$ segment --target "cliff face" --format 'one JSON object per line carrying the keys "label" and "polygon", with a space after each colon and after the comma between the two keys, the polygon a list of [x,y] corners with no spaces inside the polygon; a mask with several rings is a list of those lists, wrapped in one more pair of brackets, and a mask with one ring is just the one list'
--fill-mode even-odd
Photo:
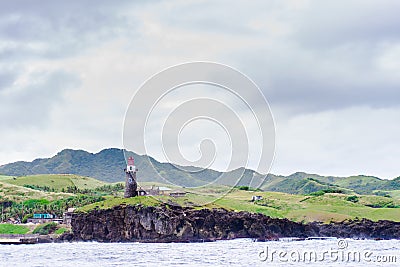
{"label": "cliff face", "polygon": [[95,210],[87,214],[79,213],[73,215],[72,220],[73,237],[65,238],[81,241],[117,242],[173,242],[206,241],[239,238],[255,238],[261,240],[269,240],[281,237],[296,237],[327,236],[357,238],[400,238],[400,223],[386,221],[374,222],[367,220],[330,224],[326,225],[318,223],[302,224],[283,219],[274,219],[264,215],[245,212],[230,212],[220,209],[207,209],[197,210],[186,208],[161,206],[163,207],[119,206],[106,210]]}
{"label": "cliff face", "polygon": [[165,207],[120,206],[107,210],[95,210],[87,214],[74,214],[72,218],[73,240],[90,240],[104,242],[138,241],[147,242],[177,242],[228,239],[244,237],[266,239],[272,239],[281,236],[299,236],[304,237],[317,234],[310,225],[304,225],[284,219],[275,219],[259,214],[253,214],[246,212],[230,212],[220,209],[205,209],[199,210],[177,207]]}

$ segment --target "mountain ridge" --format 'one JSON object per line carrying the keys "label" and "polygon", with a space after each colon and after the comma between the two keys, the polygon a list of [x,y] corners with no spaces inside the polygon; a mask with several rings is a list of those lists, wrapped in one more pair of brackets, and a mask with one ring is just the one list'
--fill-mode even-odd
{"label": "mountain ridge", "polygon": [[[215,181],[219,184],[230,185],[243,185],[261,189],[267,191],[273,191],[289,193],[306,194],[323,190],[332,190],[365,194],[386,194],[378,191],[400,190],[400,176],[392,180],[387,180],[372,176],[362,175],[345,177],[333,176],[324,176],[302,172],[296,172],[287,176],[270,174],[266,176],[250,169],[240,168],[227,172],[223,172],[191,166],[181,166],[169,163],[162,163],[148,155],[141,155],[118,148],[106,148],[94,154],[81,149],[72,149],[66,148],[50,158],[39,158],[30,162],[24,161],[18,161],[0,166],[0,174],[12,176],[22,176],[38,174],[72,174],[92,177],[105,182],[119,182],[124,181],[125,175],[123,171],[125,164],[124,152],[135,157],[135,164],[139,170],[138,177],[139,182],[156,182],[177,184],[188,187],[203,186]],[[191,172],[181,170],[190,168]]]}

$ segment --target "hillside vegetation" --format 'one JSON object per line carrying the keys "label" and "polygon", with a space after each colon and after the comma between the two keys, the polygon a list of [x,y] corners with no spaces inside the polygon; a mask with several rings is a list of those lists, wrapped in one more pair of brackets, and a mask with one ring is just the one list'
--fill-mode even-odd
{"label": "hillside vegetation", "polygon": [[0,203],[3,201],[22,201],[30,199],[42,199],[42,198],[50,200],[54,200],[63,198],[71,196],[73,194],[64,193],[46,192],[32,189],[3,182],[0,181]]}
{"label": "hillside vegetation", "polygon": [[[298,172],[288,176],[282,176],[270,174],[266,177],[254,171],[241,168],[224,173],[208,169],[204,170],[194,167],[185,167],[159,162],[150,157],[129,153],[135,157],[135,163],[138,169],[138,181],[140,186],[148,187],[154,185],[170,187],[172,189],[188,192],[185,197],[176,198],[165,196],[122,199],[125,162],[123,149],[106,149],[94,154],[81,150],[65,149],[52,158],[35,160],[31,162],[17,162],[0,166],[0,206],[3,212],[1,222],[11,218],[20,221],[36,212],[46,212],[61,215],[68,207],[80,207],[81,211],[96,209],[109,208],[120,204],[127,205],[131,204],[158,205],[165,203],[199,208],[204,206],[209,208],[218,207],[230,210],[256,212],[271,216],[299,221],[339,221],[347,219],[364,218],[375,220],[383,219],[400,221],[400,177],[392,180],[386,180],[371,176],[355,176],[345,177],[323,176]],[[160,175],[173,184],[185,185],[185,188],[176,187],[165,182]],[[251,198],[257,194],[263,199],[252,202]],[[219,179],[217,184],[201,186],[215,180]],[[187,172],[180,168],[192,171]]]}
{"label": "hillside vegetation", "polygon": [[69,208],[79,207],[99,201],[104,200],[103,195],[122,195],[123,186],[120,184],[109,184],[92,178],[73,175],[32,175],[34,176],[16,177],[8,177],[0,182],[0,203],[1,213],[0,222],[9,221],[26,221],[26,219],[32,217],[34,213],[49,213],[61,217],[64,212]]}
{"label": "hillside vegetation", "polygon": [[67,174],[47,174],[43,175],[35,175],[18,177],[14,177],[10,179],[5,179],[1,181],[7,183],[26,187],[31,186],[30,188],[35,189],[49,189],[45,191],[61,192],[64,188],[64,191],[71,187],[81,189],[93,189],[104,185],[105,183],[101,181],[97,180],[93,178]]}
{"label": "hillside vegetation", "polygon": [[[282,190],[288,190],[297,194],[277,192],[264,192],[244,186],[231,190],[229,194],[225,195],[229,187],[220,185],[196,188],[186,188],[187,195],[183,197],[158,196],[154,197],[148,196],[126,199],[122,198],[123,192],[123,184],[109,184],[92,178],[73,175],[34,175],[30,176],[4,179],[0,183],[0,203],[3,207],[4,211],[2,220],[9,218],[20,220],[34,213],[51,213],[61,216],[64,211],[71,207],[80,207],[81,211],[110,208],[117,205],[133,205],[137,204],[150,205],[160,205],[164,203],[171,205],[179,205],[197,208],[222,208],[235,211],[246,211],[265,214],[272,217],[285,218],[297,221],[341,221],[346,219],[365,218],[376,220],[384,219],[396,221],[400,221],[400,190],[389,191],[384,196],[359,194],[349,190],[324,182],[320,182],[314,178],[306,178],[296,177],[294,183],[290,183],[283,178],[273,186],[277,187],[280,183]],[[151,185],[167,186],[174,190],[180,188],[159,183],[144,182],[139,185],[147,187]],[[59,191],[72,186],[77,188],[76,193],[63,193]],[[251,202],[252,196],[262,196],[261,200]],[[34,189],[27,187],[38,186]]]}

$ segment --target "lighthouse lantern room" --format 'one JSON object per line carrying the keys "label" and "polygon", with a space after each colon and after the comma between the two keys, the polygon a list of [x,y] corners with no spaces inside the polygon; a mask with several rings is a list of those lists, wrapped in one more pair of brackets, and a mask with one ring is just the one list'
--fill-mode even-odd
{"label": "lighthouse lantern room", "polygon": [[134,162],[134,158],[133,157],[129,157],[127,161],[127,166],[126,170],[129,171],[134,171],[136,170]]}

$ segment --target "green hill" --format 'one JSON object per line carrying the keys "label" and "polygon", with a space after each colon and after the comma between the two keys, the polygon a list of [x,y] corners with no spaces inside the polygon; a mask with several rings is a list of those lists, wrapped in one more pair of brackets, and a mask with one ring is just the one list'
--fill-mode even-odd
{"label": "green hill", "polygon": [[321,190],[334,189],[342,190],[347,193],[367,194],[390,195],[392,190],[400,190],[400,178],[389,180],[381,179],[377,177],[361,175],[346,177],[322,176],[315,174],[309,174],[302,172],[298,172],[286,177],[284,176],[279,176],[269,175],[261,187],[264,191],[272,191],[296,194],[306,194]]}
{"label": "green hill", "polygon": [[[215,181],[221,185],[243,185],[255,188],[259,186],[262,190],[298,194],[306,194],[323,190],[341,190],[348,193],[387,195],[391,195],[393,190],[400,190],[400,177],[392,180],[386,180],[371,176],[363,176],[363,175],[347,177],[322,176],[315,174],[308,174],[300,171],[288,176],[283,176],[268,174],[267,177],[252,170],[241,168],[227,172],[221,172],[209,169],[202,170],[196,167],[184,167],[167,163],[162,163],[148,156],[129,152],[135,159],[135,163],[139,170],[138,177],[138,182],[148,182],[168,184],[176,184],[188,187],[195,187],[205,185]],[[17,162],[0,166],[0,174],[16,177],[40,174],[72,174],[80,176],[92,177],[105,182],[121,182],[125,180],[124,170],[125,166],[124,150],[115,148],[109,148],[96,153],[91,153],[81,150],[64,149],[52,158],[38,159],[31,162]],[[18,184],[23,185],[24,178],[18,178]],[[0,176],[0,180],[9,180],[13,178]],[[46,184],[46,186],[61,187],[56,185]],[[71,184],[71,181],[65,181],[66,184]]]}
{"label": "green hill", "polygon": [[66,193],[45,192],[28,188],[21,186],[10,184],[0,180],[0,205],[4,201],[22,201],[30,199],[40,199],[55,200],[63,198],[69,197],[73,194]]}
{"label": "green hill", "polygon": [[125,162],[122,150],[118,149],[107,149],[95,154],[80,150],[65,149],[53,157],[51,158],[37,159],[31,162],[23,162],[21,161],[0,166],[0,173],[5,175],[16,176],[23,176],[39,174],[73,174],[83,176],[93,177],[100,180],[113,182],[123,180],[124,176],[123,170]]}
{"label": "green hill", "polygon": [[270,184],[261,188],[266,191],[283,192],[293,194],[308,194],[319,191],[326,190],[334,190],[339,191],[343,193],[350,193],[351,191],[345,188],[339,187],[339,186],[322,182],[313,178],[308,178],[296,179],[288,178],[277,182],[272,185]]}
{"label": "green hill", "polygon": [[[81,150],[66,149],[60,152],[52,158],[38,159],[31,162],[16,162],[0,166],[0,174],[15,176],[24,176],[38,174],[72,174],[93,177],[99,180],[107,182],[117,182],[124,181],[125,177],[123,170],[126,165],[123,149],[109,148],[94,154]],[[226,173],[219,172],[214,170],[189,167],[175,166],[169,163],[161,163],[151,157],[130,152],[128,153],[135,158],[135,164],[141,172],[138,175],[138,180],[144,182],[149,181],[165,183],[174,183],[188,187],[205,185],[221,177],[220,183],[234,185],[240,179],[241,184],[251,182],[260,184],[263,178],[262,175],[250,170],[239,169]],[[238,175],[245,171],[245,176]],[[184,170],[190,170],[189,172]]]}
{"label": "green hill", "polygon": [[94,189],[98,187],[102,186],[106,183],[100,181],[93,178],[67,174],[47,174],[43,175],[34,175],[28,176],[16,177],[9,179],[5,179],[1,182],[25,187],[32,186],[39,188],[47,187],[53,191],[59,192],[63,189],[70,187],[75,187],[79,189]]}

